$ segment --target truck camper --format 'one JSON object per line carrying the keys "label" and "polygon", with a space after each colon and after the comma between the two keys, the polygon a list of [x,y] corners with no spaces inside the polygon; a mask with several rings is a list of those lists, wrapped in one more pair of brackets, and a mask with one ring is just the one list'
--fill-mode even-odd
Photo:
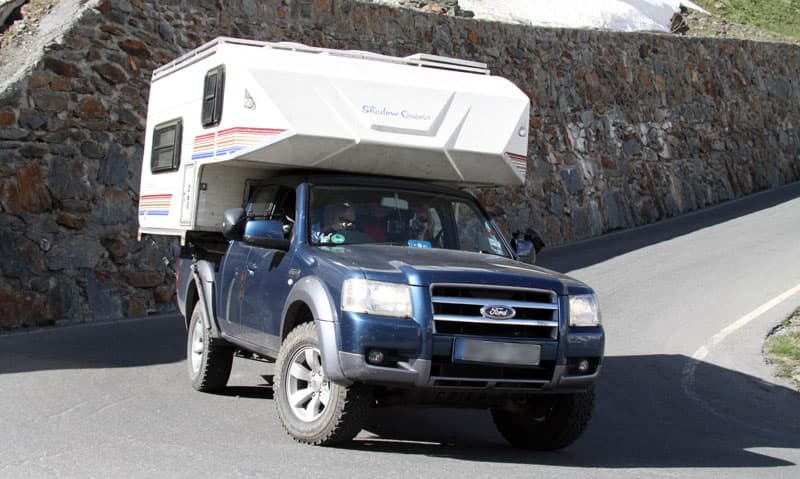
{"label": "truck camper", "polygon": [[303,443],[326,445],[348,441],[360,431],[370,409],[400,402],[489,409],[500,433],[514,446],[549,451],[570,445],[587,426],[594,404],[594,383],[602,364],[605,337],[592,288],[571,278],[530,264],[541,243],[534,233],[510,242],[475,199],[460,187],[525,183],[530,101],[514,84],[491,74],[484,63],[423,54],[399,58],[367,52],[323,49],[298,44],[219,38],[154,71],[151,84],[139,202],[139,235],[170,235],[182,244],[176,267],[177,304],[187,327],[187,360],[190,382],[201,392],[225,388],[235,356],[274,362],[274,401],[281,423],[291,437]]}
{"label": "truck camper", "polygon": [[363,52],[329,50],[290,43],[270,43],[220,38],[154,71],[148,109],[145,149],[149,164],[143,169],[139,213],[141,233],[185,236],[192,231],[221,231],[224,209],[241,202],[246,180],[268,177],[278,171],[290,169],[321,170],[411,178],[459,184],[522,184],[525,178],[529,105],[529,99],[509,81],[488,74],[485,64],[421,54],[398,58]]}

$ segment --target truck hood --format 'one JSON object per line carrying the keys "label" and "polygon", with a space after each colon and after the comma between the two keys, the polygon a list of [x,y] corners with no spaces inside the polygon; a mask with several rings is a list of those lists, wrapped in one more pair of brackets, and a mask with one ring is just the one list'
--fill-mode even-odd
{"label": "truck hood", "polygon": [[495,255],[440,249],[416,248],[380,245],[350,245],[346,246],[314,247],[315,255],[319,261],[333,268],[352,272],[357,269],[368,279],[382,281],[397,282],[426,287],[435,283],[458,283],[499,285],[554,290],[559,295],[592,292],[588,286],[565,275],[543,268]]}

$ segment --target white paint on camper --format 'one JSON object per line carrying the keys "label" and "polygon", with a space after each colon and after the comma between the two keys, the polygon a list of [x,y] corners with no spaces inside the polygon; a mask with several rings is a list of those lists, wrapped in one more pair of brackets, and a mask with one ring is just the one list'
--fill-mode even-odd
{"label": "white paint on camper", "polygon": [[183,187],[181,199],[181,211],[180,224],[183,226],[191,225],[192,221],[192,214],[194,210],[194,203],[196,198],[193,192],[195,181],[195,164],[188,164],[184,166]]}
{"label": "white paint on camper", "polygon": [[[459,184],[522,185],[526,177],[529,99],[509,81],[490,74],[483,63],[422,54],[401,58],[365,52],[331,50],[300,45],[219,38],[154,71],[150,93],[139,205],[140,233],[163,234],[164,230],[183,238],[187,231],[220,231],[223,210],[241,205],[246,180],[263,177],[280,168],[320,169],[404,177]],[[181,119],[180,161],[176,168],[153,172],[151,166],[155,126]],[[220,123],[204,129],[201,118],[206,73],[224,65],[224,93]]]}

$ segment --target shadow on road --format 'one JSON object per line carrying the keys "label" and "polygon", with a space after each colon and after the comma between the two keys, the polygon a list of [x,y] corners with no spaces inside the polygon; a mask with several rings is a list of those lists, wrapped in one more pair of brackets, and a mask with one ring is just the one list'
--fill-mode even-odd
{"label": "shadow on road", "polygon": [[537,258],[537,265],[558,271],[567,272],[587,267],[647,246],[669,240],[702,229],[800,198],[800,181],[785,186],[751,195],[747,197],[639,228],[612,233],[599,237],[550,248],[545,248]]}
{"label": "shadow on road", "polygon": [[676,468],[681,467],[774,467],[794,465],[792,461],[756,452],[753,448],[795,449],[793,457],[799,457],[800,441],[800,394],[780,386],[764,382],[756,378],[706,363],[699,363],[695,371],[693,386],[683,390],[690,358],[678,355],[606,357],[604,373],[598,386],[598,401],[591,425],[581,439],[571,447],[556,453],[527,452],[508,447],[496,432],[489,414],[484,411],[461,410],[394,408],[376,411],[368,430],[377,437],[359,438],[351,447],[361,450],[452,458],[474,461],[541,464],[580,467],[631,468],[636,467]]}
{"label": "shadow on road", "polygon": [[[366,432],[348,447],[360,450],[397,454],[423,455],[476,461],[609,468],[636,467],[780,467],[800,462],[800,393],[752,377],[707,363],[690,363],[691,359],[681,355],[607,356],[598,387],[598,402],[592,423],[581,439],[569,449],[555,453],[533,453],[509,448],[497,433],[487,412],[474,410],[394,408],[376,410]],[[177,362],[184,359],[185,330],[178,317],[163,317],[75,327],[54,328],[27,333],[0,336],[0,374],[44,370],[130,367]],[[221,395],[272,399],[271,377],[260,375],[243,375]],[[787,449],[790,455],[789,459],[771,456],[757,448]],[[687,377],[687,367],[695,364],[693,376]]]}
{"label": "shadow on road", "polygon": [[273,399],[273,392],[271,384],[266,383],[254,386],[227,386],[224,390],[213,393],[221,396],[259,399]]}
{"label": "shadow on road", "polygon": [[99,324],[85,324],[73,326],[47,328],[28,332],[17,332],[0,336],[0,374],[44,370],[101,368],[131,367],[170,363],[185,360],[185,326],[177,315],[117,321]]}

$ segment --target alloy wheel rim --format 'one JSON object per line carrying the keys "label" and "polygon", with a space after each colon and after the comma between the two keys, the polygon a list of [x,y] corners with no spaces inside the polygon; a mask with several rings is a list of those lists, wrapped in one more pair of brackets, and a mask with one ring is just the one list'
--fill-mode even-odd
{"label": "alloy wheel rim", "polygon": [[192,332],[190,356],[192,370],[195,374],[200,370],[203,353],[203,331],[196,322]]}
{"label": "alloy wheel rim", "polygon": [[331,385],[324,373],[322,366],[320,351],[316,348],[307,345],[295,352],[292,356],[285,377],[286,386],[285,390],[286,398],[293,414],[299,419],[305,422],[311,422],[319,418],[324,412],[330,399]]}

